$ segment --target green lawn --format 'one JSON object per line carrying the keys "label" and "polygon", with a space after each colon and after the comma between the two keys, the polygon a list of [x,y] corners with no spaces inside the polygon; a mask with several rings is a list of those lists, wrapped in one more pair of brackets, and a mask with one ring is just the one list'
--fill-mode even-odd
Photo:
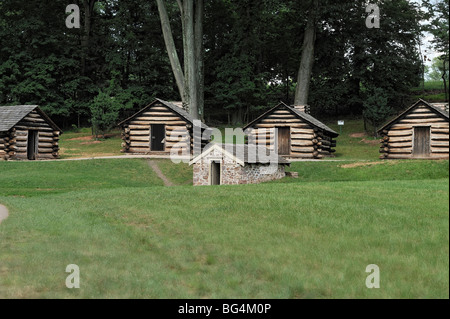
{"label": "green lawn", "polygon": [[[165,189],[144,160],[99,160],[78,162],[20,163],[0,162],[0,202],[10,208],[10,217],[0,225],[0,298],[449,298],[449,194],[448,161],[401,161],[378,164],[351,161],[345,162],[294,163],[291,169],[299,172],[300,178],[262,185],[195,188],[188,185],[191,168],[184,165],[176,167],[170,161],[158,161],[159,167],[176,185],[185,185]],[[381,270],[381,290],[367,290],[365,267],[370,264],[378,264]],[[65,267],[70,264],[78,264],[81,272],[81,290],[67,290]]]}
{"label": "green lawn", "polygon": [[[425,91],[437,91],[441,90],[444,91],[444,84],[443,80],[439,80],[441,81],[426,81],[425,84]],[[423,86],[421,84],[421,86],[414,88],[410,91],[414,92],[421,91],[423,90]]]}
{"label": "green lawn", "polygon": [[422,99],[430,103],[435,103],[444,102],[445,100],[445,93],[432,94],[428,94],[427,93],[423,94],[414,96],[415,98],[415,100]]}
{"label": "green lawn", "polygon": [[61,159],[88,158],[92,157],[113,156],[118,156],[123,155],[121,152],[121,145],[122,143],[120,131],[111,131],[104,139],[101,135],[97,140],[92,136],[92,130],[89,128],[85,128],[75,131],[68,131],[61,135],[60,146],[60,153]]}
{"label": "green lawn", "polygon": [[429,81],[425,82],[425,93],[423,90],[424,89],[422,86],[411,89],[411,93],[414,99],[418,99],[420,98],[432,103],[445,102],[445,94],[444,83],[441,79],[441,81]]}
{"label": "green lawn", "polygon": [[0,196],[22,196],[33,197],[50,194],[65,193],[74,191],[78,191],[124,187],[148,187],[149,185],[160,186],[164,185],[162,181],[150,170],[145,160],[89,160],[87,161],[34,162],[0,162]]}
{"label": "green lawn", "polygon": [[364,123],[359,119],[345,119],[345,124],[342,128],[337,125],[337,121],[326,123],[329,127],[339,133],[341,134],[337,139],[337,144],[335,156],[334,160],[378,160],[380,156],[379,152],[380,144],[380,140],[366,133],[364,129]]}
{"label": "green lawn", "polygon": [[299,179],[285,179],[280,182],[288,183],[319,182],[331,182],[344,181],[353,182],[376,181],[389,181],[408,180],[413,181],[449,178],[449,161],[412,161],[407,160],[403,161],[378,161],[356,162],[302,162],[292,163],[288,171],[299,172]]}

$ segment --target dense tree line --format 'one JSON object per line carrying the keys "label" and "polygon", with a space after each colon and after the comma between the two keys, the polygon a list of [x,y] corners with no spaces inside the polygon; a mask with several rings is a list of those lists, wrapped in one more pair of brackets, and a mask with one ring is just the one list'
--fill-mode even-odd
{"label": "dense tree line", "polygon": [[[281,100],[290,104],[308,102],[314,115],[321,117],[352,114],[369,116],[375,112],[363,108],[377,108],[377,95],[388,109],[402,108],[409,103],[409,90],[420,83],[422,66],[419,49],[424,13],[414,2],[405,0],[373,0],[381,9],[381,27],[377,29],[366,28],[367,1],[343,0],[338,2],[330,0],[178,0],[63,0],[43,1],[1,0],[0,5],[0,104],[39,104],[64,127],[94,124],[103,131],[158,97],[168,100],[182,101],[200,117],[213,124],[217,122],[239,124],[245,123]],[[81,8],[81,29],[67,29],[65,7],[73,2]],[[184,88],[192,86],[193,81],[196,87],[190,90]],[[370,97],[372,103],[364,103]]]}

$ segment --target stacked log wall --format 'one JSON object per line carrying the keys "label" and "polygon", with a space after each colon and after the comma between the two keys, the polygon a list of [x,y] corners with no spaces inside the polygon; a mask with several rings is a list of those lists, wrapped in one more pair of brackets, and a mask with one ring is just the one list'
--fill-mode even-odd
{"label": "stacked log wall", "polygon": [[9,132],[0,132],[0,160],[7,160],[9,157],[9,142],[10,138],[9,136]]}
{"label": "stacked log wall", "polygon": [[38,131],[38,151],[36,155],[36,160],[47,159],[59,159],[59,141],[61,132],[55,131],[37,111],[34,111],[30,113],[15,126],[10,132],[9,150],[8,154],[11,159],[27,160],[28,135],[29,131]]}
{"label": "stacked log wall", "polygon": [[151,154],[151,127],[158,124],[165,125],[166,130],[165,149],[164,154],[170,154],[175,146],[179,149],[179,155],[189,154],[189,150],[192,150],[194,141],[192,131],[188,130],[190,123],[181,117],[171,109],[161,104],[155,104],[155,105],[130,121],[123,125],[122,138],[122,152],[132,154]]}
{"label": "stacked log wall", "polygon": [[289,156],[293,158],[318,159],[334,156],[335,150],[333,149],[336,145],[336,141],[325,132],[303,121],[286,109],[280,109],[275,111],[260,121],[249,131],[248,138],[248,143],[261,145],[260,140],[266,141],[265,146],[273,150],[278,141],[275,132],[276,128],[289,127],[291,136],[291,153]]}
{"label": "stacked log wall", "polygon": [[430,158],[436,159],[449,157],[449,121],[429,108],[424,105],[414,109],[402,119],[394,124],[389,128],[382,132],[381,146],[380,151],[382,159],[409,159],[414,158],[414,133],[415,127],[426,126],[431,126],[431,153]]}

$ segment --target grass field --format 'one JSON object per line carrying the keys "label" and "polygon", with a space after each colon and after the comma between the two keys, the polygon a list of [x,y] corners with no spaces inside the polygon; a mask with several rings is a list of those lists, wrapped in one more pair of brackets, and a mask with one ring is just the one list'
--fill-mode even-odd
{"label": "grass field", "polygon": [[[391,162],[384,164],[350,162],[295,163],[291,169],[300,172],[300,179],[254,186],[195,188],[189,186],[163,187],[144,160],[98,160],[84,162],[0,163],[0,202],[9,207],[11,215],[0,227],[0,298],[448,298],[449,273],[448,256],[449,227],[448,212],[449,206],[448,161],[430,162]],[[184,185],[192,173],[187,166],[175,168],[170,161],[158,161],[159,166],[170,179],[179,185]],[[382,277],[382,290],[368,290],[365,286],[365,267],[370,264],[380,265]],[[65,267],[70,264],[80,265],[82,289],[74,291],[65,288]]]}
{"label": "grass field", "polygon": [[97,141],[92,135],[92,132],[90,128],[83,128],[75,132],[73,131],[64,132],[61,136],[60,145],[61,148],[60,153],[61,159],[68,159],[105,156],[117,156],[124,155],[120,152],[122,143],[120,131],[113,131],[105,138],[100,137]]}
{"label": "grass field", "polygon": [[414,99],[418,99],[420,98],[432,103],[441,102],[445,102],[445,89],[443,81],[426,81],[424,86],[417,87],[412,89],[411,93]]}
{"label": "grass field", "polygon": [[437,91],[441,90],[444,91],[444,84],[443,80],[439,80],[441,81],[425,81],[425,85],[423,87],[422,85],[411,90],[412,92],[423,91],[424,88],[426,92],[427,91]]}
{"label": "grass field", "polygon": [[[0,162],[0,203],[9,207],[10,215],[0,226],[0,298],[318,298],[449,298],[449,161],[382,161],[378,159],[378,141],[362,133],[364,129],[360,121],[348,119],[338,143],[335,161],[305,162],[293,163],[289,169],[299,173],[299,179],[287,179],[262,185],[192,188],[192,168],[184,164],[176,165],[167,160],[155,160],[159,168],[175,186],[168,189],[150,168],[146,160],[134,159],[40,162]],[[120,136],[116,134],[98,143],[90,139],[88,130],[64,133],[61,143],[64,158],[120,155]],[[70,290],[65,287],[66,267],[69,263],[80,266],[81,289]],[[371,291],[365,287],[368,264],[377,264],[381,271],[381,289]],[[333,122],[328,124],[334,129],[340,130]]]}

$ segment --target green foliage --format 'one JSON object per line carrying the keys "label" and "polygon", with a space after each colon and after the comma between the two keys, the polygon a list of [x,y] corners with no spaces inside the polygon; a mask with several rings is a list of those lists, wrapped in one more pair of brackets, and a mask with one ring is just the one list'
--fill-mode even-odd
{"label": "green foliage", "polygon": [[385,90],[379,88],[375,88],[367,92],[367,96],[364,101],[364,108],[363,115],[366,120],[374,127],[374,136],[377,136],[377,129],[387,120],[389,116],[393,114],[393,109],[389,106],[388,101],[388,95]]}
{"label": "green foliage", "polygon": [[443,54],[443,59],[448,61],[449,55],[449,0],[424,0],[423,5],[427,8],[428,12],[428,17],[430,22],[426,26],[426,30],[430,32],[435,38],[432,40],[435,50]]}
{"label": "green foliage", "polygon": [[121,106],[117,102],[117,100],[108,93],[100,91],[98,96],[95,98],[91,104],[91,108],[92,116],[91,122],[94,128],[94,132],[97,137],[100,133],[104,134],[108,131],[113,128],[115,123],[118,121],[119,111]]}
{"label": "green foliage", "polygon": [[[172,73],[162,35],[156,1],[117,0],[97,1],[92,17],[88,48],[82,46],[85,33],[83,17],[81,29],[66,29],[63,11],[68,1],[58,0],[45,2],[14,0],[2,0],[0,13],[0,104],[39,104],[60,126],[69,127],[73,124],[80,126],[88,124],[94,111],[95,118],[104,116],[105,110],[96,110],[91,103],[96,98],[98,108],[105,107],[108,82],[114,77],[120,90],[114,94],[116,103],[124,103],[117,118],[122,119],[143,107],[156,97],[172,100],[180,100]],[[246,123],[280,101],[292,104],[300,61],[304,30],[310,1],[282,0],[221,0],[205,2],[205,57],[206,119],[222,122]],[[417,48],[422,15],[415,2],[383,0],[373,1],[381,7],[381,30],[367,29],[364,22],[366,15],[364,2],[350,0],[340,1],[320,0],[318,33],[316,43],[316,57],[310,96],[313,116],[326,115],[362,114],[364,87],[380,87],[389,93],[389,104],[401,110],[408,101],[409,88],[418,86],[420,78],[420,61]],[[448,26],[445,22],[445,5],[449,2],[440,0],[439,5],[430,7],[436,20],[432,29],[442,48]],[[182,51],[181,19],[173,18],[171,23],[177,48]],[[167,7],[170,17],[177,17],[178,9],[176,1],[167,1]],[[80,6],[82,18],[85,7]],[[106,95],[98,97],[100,90]]]}
{"label": "green foliage", "polygon": [[434,49],[442,54],[438,58],[442,64],[437,66],[437,67],[441,73],[441,77],[444,83],[445,89],[444,93],[446,102],[448,99],[448,74],[450,53],[449,40],[449,0],[439,0],[435,1],[425,0],[423,4],[428,10],[430,22],[426,27],[427,29],[434,37],[432,41]]}
{"label": "green foliage", "polygon": [[121,102],[117,97],[120,93],[120,88],[119,88],[115,79],[111,80],[109,85],[106,89],[99,91],[99,93],[94,99],[90,105],[91,113],[92,115],[91,122],[94,129],[94,134],[98,137],[99,133],[102,133],[103,135],[117,125],[120,111],[124,106]]}
{"label": "green foliage", "polygon": [[[69,127],[73,124],[86,126],[91,118],[91,109],[96,113],[94,117],[103,117],[104,110],[95,110],[91,103],[104,88],[106,83],[116,74],[119,87],[123,88],[121,94],[130,95],[116,98],[127,103],[123,108],[136,110],[144,106],[157,96],[169,99],[176,98],[167,57],[164,53],[164,44],[160,36],[160,27],[156,7],[153,2],[118,0],[98,1],[92,17],[92,30],[88,49],[83,52],[82,45],[84,30],[84,6],[80,5],[82,20],[82,29],[67,29],[64,22],[64,10],[68,1],[59,0],[43,2],[14,0],[2,0],[0,14],[0,37],[2,41],[0,48],[0,104],[39,104],[60,126]],[[104,105],[105,95],[97,98],[97,103]],[[83,57],[87,67],[82,68]],[[117,108],[106,105],[106,109]],[[127,115],[121,111],[119,117]]]}
{"label": "green foliage", "polygon": [[[427,75],[430,80],[433,81],[439,81],[443,86],[442,79],[445,70],[445,76],[447,81],[449,81],[449,75],[447,71],[449,70],[445,69],[444,68],[444,60],[438,57],[438,58],[433,59],[433,63],[429,69],[428,71],[429,71]],[[448,67],[448,62],[446,67],[447,69]]]}

